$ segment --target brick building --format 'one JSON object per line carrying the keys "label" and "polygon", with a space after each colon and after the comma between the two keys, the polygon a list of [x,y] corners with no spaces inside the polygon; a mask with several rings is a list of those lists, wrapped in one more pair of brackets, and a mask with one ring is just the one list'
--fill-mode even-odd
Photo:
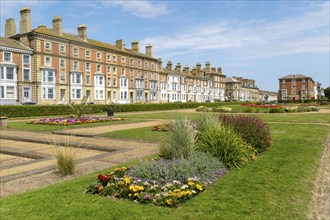
{"label": "brick building", "polygon": [[12,39],[4,38],[0,38],[0,104],[17,104],[17,102],[32,102],[32,91],[33,83],[31,80],[31,61],[32,49],[27,47],[20,43]]}
{"label": "brick building", "polygon": [[295,74],[293,75],[289,75],[279,78],[279,86],[278,99],[281,100],[314,100],[316,99],[315,92],[315,84],[314,80],[310,77],[300,74]]}
{"label": "brick building", "polygon": [[[115,45],[95,40],[87,37],[87,29],[86,25],[77,26],[77,35],[63,32],[62,27],[62,20],[59,16],[55,16],[52,22],[52,29],[42,25],[32,30],[30,15],[31,11],[27,6],[20,10],[20,24],[19,33],[16,33],[16,25],[14,19],[7,19],[5,26],[5,37],[28,49],[31,56],[30,63],[30,76],[26,83],[30,85],[31,101],[41,104],[54,104],[80,101],[85,96],[89,101],[99,104],[149,102],[162,102],[213,101],[217,99],[224,101],[225,85],[225,77],[222,73],[221,68],[211,68],[208,62],[203,70],[200,63],[191,69],[185,65],[183,69],[179,63],[173,70],[171,62],[163,69],[161,59],[153,58],[152,45],[146,45],[144,54],[139,51],[139,42],[133,41],[130,48],[126,48],[123,40],[117,40]],[[16,102],[23,102],[28,101],[17,97]],[[23,69],[23,65],[17,63],[18,70]]]}

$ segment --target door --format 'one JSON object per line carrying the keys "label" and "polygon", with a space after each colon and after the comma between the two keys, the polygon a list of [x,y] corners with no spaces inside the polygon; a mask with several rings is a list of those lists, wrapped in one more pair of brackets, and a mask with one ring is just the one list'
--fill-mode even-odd
{"label": "door", "polygon": [[148,102],[148,93],[145,93],[145,102]]}
{"label": "door", "polygon": [[23,102],[30,102],[32,101],[31,96],[31,88],[29,87],[23,87]]}
{"label": "door", "polygon": [[65,103],[65,89],[61,89],[60,92],[60,101],[63,103]]}
{"label": "door", "polygon": [[90,90],[86,90],[86,101],[89,102],[90,102]]}
{"label": "door", "polygon": [[130,103],[133,103],[133,94],[134,96],[133,92],[130,92]]}

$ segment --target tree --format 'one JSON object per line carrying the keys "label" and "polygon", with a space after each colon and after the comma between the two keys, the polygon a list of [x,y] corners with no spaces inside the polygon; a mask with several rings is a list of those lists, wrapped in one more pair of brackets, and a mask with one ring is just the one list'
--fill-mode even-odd
{"label": "tree", "polygon": [[330,86],[328,87],[325,89],[324,88],[324,93],[328,100],[329,98],[330,100]]}

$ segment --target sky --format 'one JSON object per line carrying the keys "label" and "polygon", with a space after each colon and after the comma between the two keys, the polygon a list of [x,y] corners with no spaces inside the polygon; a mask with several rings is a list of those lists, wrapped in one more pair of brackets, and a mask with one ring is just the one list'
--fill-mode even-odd
{"label": "sky", "polygon": [[1,36],[3,36],[5,20],[13,17],[19,30],[19,10],[25,6],[30,6],[31,12],[32,28],[37,28],[40,24],[52,28],[52,18],[57,15],[61,16],[64,32],[77,34],[77,27],[81,24],[87,24],[87,37],[114,44],[117,39],[123,39],[126,47],[130,47],[132,41],[140,41],[140,51],[144,52],[145,44],[152,44],[154,57],[163,59],[164,67],[170,59],[174,64],[179,63],[193,67],[198,61],[204,66],[208,60],[213,67],[222,67],[223,73],[227,76],[240,76],[247,78],[255,79],[258,87],[263,90],[278,91],[278,78],[291,74],[302,74],[312,77],[315,82],[321,82],[324,88],[330,86],[330,39],[329,34],[330,22],[330,0],[320,0],[260,1],[256,0],[234,1],[149,1],[145,0],[135,1],[95,1],[91,0],[81,1],[68,1],[60,0],[54,1],[38,0],[30,1],[0,0],[0,12]]}

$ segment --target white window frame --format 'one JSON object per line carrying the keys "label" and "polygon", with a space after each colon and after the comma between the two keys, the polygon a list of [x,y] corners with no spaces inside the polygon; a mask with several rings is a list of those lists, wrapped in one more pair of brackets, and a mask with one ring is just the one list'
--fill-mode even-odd
{"label": "white window frame", "polygon": [[73,49],[73,54],[75,57],[79,57],[79,48],[75,47]]}
{"label": "white window frame", "polygon": [[65,55],[65,52],[66,46],[62,44],[59,45],[60,48],[59,49],[60,53],[64,53]]}
{"label": "white window frame", "polygon": [[[44,58],[44,62],[45,66],[49,66],[48,67],[52,66],[52,57],[48,56],[45,56]],[[48,63],[47,58],[49,58],[49,62]]]}
{"label": "white window frame", "polygon": [[90,50],[86,50],[85,53],[85,57],[86,59],[90,59],[91,55],[91,51]]}
{"label": "white window frame", "polygon": [[79,61],[75,60],[73,60],[73,69],[75,70],[79,70]]}
{"label": "white window frame", "polygon": [[[8,51],[3,51],[3,62],[13,62],[13,53]],[[6,54],[9,54],[10,58],[10,60],[5,60]]]}
{"label": "white window frame", "polygon": [[101,52],[96,52],[96,57],[99,61],[101,58]]}
{"label": "white window frame", "polygon": [[90,85],[91,83],[91,79],[90,81],[91,76],[90,75],[86,75],[85,85],[86,83],[86,85]]}
{"label": "white window frame", "polygon": [[[66,60],[62,58],[60,59],[60,68],[63,68],[64,69],[66,68],[66,62],[65,62]],[[62,61],[64,62],[62,63]],[[63,64],[63,65],[62,65]]]}
{"label": "white window frame", "polygon": [[91,63],[87,62],[85,64],[85,70],[86,72],[90,72],[91,67]]}
{"label": "white window frame", "polygon": [[52,43],[48,41],[45,41],[44,48],[46,51],[51,51]]}

